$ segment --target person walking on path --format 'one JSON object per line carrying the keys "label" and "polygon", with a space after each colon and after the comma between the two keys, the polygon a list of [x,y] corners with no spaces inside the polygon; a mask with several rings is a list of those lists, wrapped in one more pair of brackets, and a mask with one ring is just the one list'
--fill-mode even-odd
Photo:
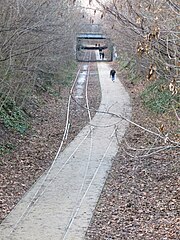
{"label": "person walking on path", "polygon": [[110,71],[110,76],[113,82],[114,82],[115,78],[116,71],[113,69]]}

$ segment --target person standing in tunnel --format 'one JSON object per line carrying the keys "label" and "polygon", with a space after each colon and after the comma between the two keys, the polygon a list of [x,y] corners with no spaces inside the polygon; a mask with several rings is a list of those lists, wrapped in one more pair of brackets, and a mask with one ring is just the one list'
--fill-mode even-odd
{"label": "person standing in tunnel", "polygon": [[104,57],[105,55],[103,51],[101,55],[102,56],[102,60],[104,60]]}
{"label": "person standing in tunnel", "polygon": [[102,57],[102,48],[100,46],[99,51],[100,60]]}

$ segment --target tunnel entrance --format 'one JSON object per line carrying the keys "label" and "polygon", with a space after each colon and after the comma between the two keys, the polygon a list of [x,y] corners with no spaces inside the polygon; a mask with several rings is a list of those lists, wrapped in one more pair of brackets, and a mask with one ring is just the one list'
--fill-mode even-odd
{"label": "tunnel entrance", "polygon": [[76,43],[76,60],[78,61],[85,62],[89,62],[104,61],[109,62],[113,60],[113,46],[109,38],[107,38],[104,34],[96,32],[88,32],[90,33],[84,32],[86,33],[81,33],[77,34]]}

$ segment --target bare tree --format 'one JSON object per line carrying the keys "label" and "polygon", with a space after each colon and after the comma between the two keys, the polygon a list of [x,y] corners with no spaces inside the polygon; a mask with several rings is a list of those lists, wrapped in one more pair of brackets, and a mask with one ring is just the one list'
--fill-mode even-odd
{"label": "bare tree", "polygon": [[[142,81],[147,83],[163,79],[163,84],[161,87],[160,91],[170,91],[172,96],[171,101],[171,112],[174,116],[177,122],[179,121],[178,108],[179,105],[177,101],[178,97],[180,60],[179,58],[180,46],[179,12],[180,8],[176,0],[171,1],[165,0],[157,1],[151,0],[146,1],[138,0],[139,1],[131,0],[111,0],[107,1],[95,0],[99,5],[97,11],[101,11],[100,18],[101,23],[104,24],[107,33],[115,43],[119,58],[126,59],[126,66],[131,63],[133,63],[133,73],[137,78],[138,74]],[[164,133],[164,127],[162,124],[156,131],[164,136],[164,140],[162,146],[158,146],[159,151],[164,149],[168,149],[166,144],[170,143],[170,135],[176,138],[174,133],[174,135],[169,132]],[[179,146],[178,141],[174,141],[175,147]],[[137,125],[139,123],[131,123]]]}
{"label": "bare tree", "polygon": [[23,100],[39,81],[43,74],[53,74],[60,71],[65,63],[67,63],[74,55],[74,48],[76,32],[79,27],[79,19],[81,18],[79,11],[74,4],[66,0],[51,0],[5,0],[0,2],[0,18],[1,22],[0,29],[0,69],[1,73],[0,80],[0,111],[9,97],[18,104],[22,104]]}

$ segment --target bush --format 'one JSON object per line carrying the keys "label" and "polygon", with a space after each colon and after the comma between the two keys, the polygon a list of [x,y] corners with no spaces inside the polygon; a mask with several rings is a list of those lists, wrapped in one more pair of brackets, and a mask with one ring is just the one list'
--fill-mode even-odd
{"label": "bush", "polygon": [[10,128],[19,132],[22,134],[23,133],[27,130],[29,126],[27,121],[27,117],[23,110],[22,110],[18,107],[16,105],[14,101],[10,99],[6,99],[4,103],[0,112],[0,119],[3,123],[5,127]]}

